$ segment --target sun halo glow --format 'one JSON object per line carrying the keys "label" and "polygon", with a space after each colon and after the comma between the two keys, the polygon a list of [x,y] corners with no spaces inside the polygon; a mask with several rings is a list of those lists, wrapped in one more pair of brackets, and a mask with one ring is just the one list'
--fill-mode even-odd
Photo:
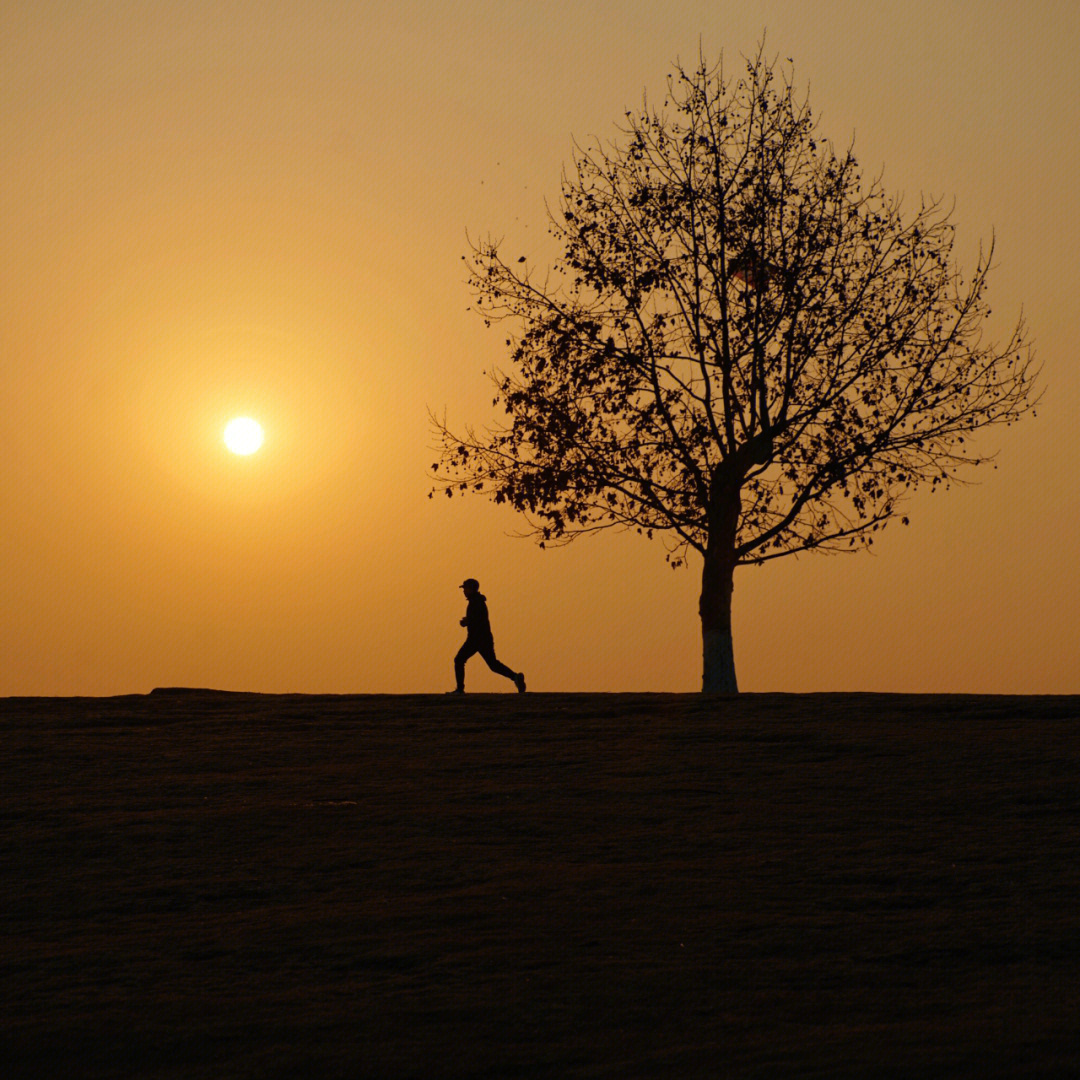
{"label": "sun halo glow", "polygon": [[224,442],[228,449],[235,454],[245,456],[255,452],[262,446],[264,435],[262,428],[257,421],[249,417],[238,417],[229,421],[224,430]]}

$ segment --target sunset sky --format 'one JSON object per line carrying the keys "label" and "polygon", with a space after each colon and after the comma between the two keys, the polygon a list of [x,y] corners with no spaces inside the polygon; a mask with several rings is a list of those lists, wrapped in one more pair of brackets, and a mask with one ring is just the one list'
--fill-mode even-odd
{"label": "sunset sky", "polygon": [[[892,190],[954,197],[960,263],[973,267],[980,242],[998,241],[990,289],[995,335],[1004,339],[1023,307],[1044,372],[1038,416],[982,436],[998,463],[968,473],[974,485],[915,497],[868,555],[795,557],[736,572],[734,608],[736,666],[743,691],[1080,692],[1080,209],[1080,7],[1070,0],[975,2],[544,0],[305,2],[40,0],[0,4],[0,588],[0,695],[103,695],[182,685],[275,692],[438,692],[452,687],[464,577],[477,577],[488,599],[498,653],[539,691],[692,691],[700,688],[699,561],[673,572],[659,542],[609,531],[549,552],[513,535],[522,526],[512,511],[479,498],[429,500],[434,445],[426,409],[445,410],[451,427],[495,421],[485,370],[505,360],[504,335],[474,315],[462,260],[470,237],[501,236],[513,251],[542,261],[549,248],[545,199],[554,207],[574,139],[608,138],[625,110],[662,91],[673,60],[749,54],[767,29],[767,52],[791,58],[824,132]],[[266,437],[257,453],[234,456],[222,441],[227,420],[255,417]],[[473,659],[469,690],[513,690]]]}

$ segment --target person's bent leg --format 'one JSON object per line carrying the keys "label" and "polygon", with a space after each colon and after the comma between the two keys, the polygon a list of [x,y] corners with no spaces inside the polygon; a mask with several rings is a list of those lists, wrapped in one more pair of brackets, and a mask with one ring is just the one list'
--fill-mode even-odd
{"label": "person's bent leg", "polygon": [[519,674],[498,660],[495,655],[493,643],[479,649],[480,654],[492,671],[508,678],[517,684],[519,679]]}
{"label": "person's bent leg", "polygon": [[454,664],[457,692],[464,692],[464,680],[465,664],[468,659],[478,651],[476,644],[467,640],[455,655]]}

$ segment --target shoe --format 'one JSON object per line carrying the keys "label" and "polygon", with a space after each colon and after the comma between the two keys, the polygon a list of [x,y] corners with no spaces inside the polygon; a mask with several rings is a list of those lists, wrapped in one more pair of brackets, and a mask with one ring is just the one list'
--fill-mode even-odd
{"label": "shoe", "polygon": [[514,680],[518,693],[526,693],[526,685],[525,678],[523,673],[518,673]]}
{"label": "shoe", "polygon": [[465,692],[463,688],[457,688],[457,689],[446,691],[447,694],[455,695],[463,695]]}

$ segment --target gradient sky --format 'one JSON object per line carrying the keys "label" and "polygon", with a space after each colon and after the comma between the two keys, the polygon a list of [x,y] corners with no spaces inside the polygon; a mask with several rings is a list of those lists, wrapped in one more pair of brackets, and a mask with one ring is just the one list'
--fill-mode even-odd
{"label": "gradient sky", "polygon": [[[445,409],[452,426],[494,420],[485,369],[504,359],[503,336],[472,314],[462,261],[469,236],[497,235],[531,259],[544,256],[546,217],[575,138],[604,137],[646,89],[659,97],[673,59],[751,53],[767,28],[769,51],[792,59],[826,137],[845,145],[892,190],[955,197],[959,261],[972,267],[980,240],[998,239],[990,295],[999,339],[1024,308],[1045,371],[1039,416],[982,437],[998,464],[969,472],[973,486],[917,495],[868,555],[792,557],[735,574],[735,661],[744,691],[1080,692],[1080,393],[1077,175],[1080,171],[1080,10],[1074,2],[652,1],[344,2],[38,0],[0,4],[0,391],[0,695],[115,694],[169,685],[303,692],[429,692],[451,688],[464,576],[477,576],[488,599],[499,653],[540,691],[696,690],[700,687],[699,571],[666,567],[661,542],[607,532],[546,553],[515,536],[515,514],[478,498],[428,500],[433,453],[426,408]],[[249,459],[229,455],[220,436],[227,419],[247,413],[264,423],[266,446]],[[469,689],[512,689],[472,660]]]}

